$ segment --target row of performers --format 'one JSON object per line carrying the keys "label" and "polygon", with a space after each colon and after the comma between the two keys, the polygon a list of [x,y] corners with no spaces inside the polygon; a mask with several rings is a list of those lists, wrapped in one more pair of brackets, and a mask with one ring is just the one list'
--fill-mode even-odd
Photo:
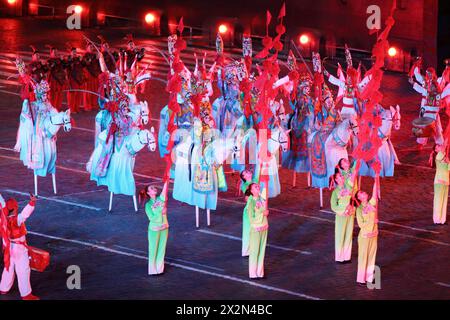
{"label": "row of performers", "polygon": [[[136,47],[130,34],[127,38],[126,48],[121,48],[117,51],[110,48],[108,43],[100,36],[101,44],[98,50],[93,42],[88,42],[85,49],[85,52],[81,54],[77,48],[68,44],[69,54],[61,55],[55,47],[49,45],[49,58],[46,60],[41,59],[39,52],[32,46],[32,54],[31,61],[27,64],[26,69],[27,74],[38,84],[41,80],[46,80],[52,89],[50,95],[50,100],[53,106],[58,110],[62,110],[63,97],[66,93],[67,104],[72,113],[77,113],[82,109],[86,111],[94,110],[98,110],[98,101],[96,96],[92,92],[96,93],[99,92],[99,78],[102,73],[99,62],[99,56],[101,55],[109,71],[115,73],[116,69],[131,70],[135,64],[143,59],[145,54],[145,49]],[[34,100],[33,88],[24,83],[21,95],[23,99]]]}
{"label": "row of performers", "polygon": [[[175,150],[177,158],[175,165],[174,198],[205,209],[215,209],[217,202],[217,193],[219,189],[226,189],[225,177],[221,165],[224,159],[218,159],[214,151],[219,148],[214,147],[228,144],[221,141],[213,141],[212,136],[208,132],[220,125],[223,131],[229,124],[235,131],[238,126],[245,127],[252,123],[257,124],[259,119],[256,113],[249,119],[239,122],[242,117],[237,117],[233,112],[239,111],[238,90],[239,86],[236,82],[238,70],[231,68],[232,72],[227,74],[226,69],[218,71],[225,73],[225,77],[221,79],[220,87],[224,88],[222,97],[208,109],[207,100],[202,100],[200,118],[193,118],[190,111],[192,92],[185,81],[185,94],[179,96],[178,101],[182,107],[185,103],[189,108],[182,108],[182,112],[175,118],[177,122],[184,118],[183,125],[187,128],[194,126],[193,135],[188,135],[181,139],[193,139],[189,142],[180,140]],[[254,216],[244,215],[244,220],[256,221],[260,224],[254,231],[259,233],[250,236],[248,250],[251,256],[250,273],[251,278],[263,276],[264,249],[267,235],[260,232],[267,231],[267,204],[263,205],[262,199],[280,194],[277,165],[273,166],[269,165],[267,173],[269,177],[268,183],[264,184],[262,193],[258,183],[244,188],[251,201],[250,210]],[[316,107],[309,95],[311,91],[311,82],[306,78],[300,81],[298,87],[294,86],[298,91],[297,100],[292,104],[295,109],[293,115],[302,115],[306,112],[313,114],[314,125],[319,131],[325,128],[328,133],[337,125],[337,113],[334,109],[334,100],[329,90],[324,90],[323,99],[320,112],[315,113]],[[357,109],[361,105],[357,100],[357,95],[354,90],[360,90],[371,78],[358,81],[358,77],[350,77],[349,80],[339,82],[329,76],[330,82],[336,82],[345,90],[347,106],[340,117],[347,119],[352,119],[360,113],[362,108]],[[277,149],[287,142],[287,135],[282,125],[283,119],[282,103],[273,102],[271,108],[273,116],[270,122],[272,133],[269,141],[275,141],[274,148]],[[149,237],[151,250],[150,255],[156,258],[150,260],[153,265],[149,269],[149,273],[161,273],[161,257],[164,257],[166,233],[162,238],[159,233]],[[163,224],[150,230],[155,231],[167,230],[167,219],[163,217],[164,210],[156,214],[156,218],[152,218],[148,211],[159,208],[167,198],[165,195],[156,202],[156,191],[149,187],[144,194],[150,197],[150,208],[145,207],[152,224],[152,219],[156,219],[156,224],[163,220]],[[125,179],[132,176],[133,161],[127,161],[131,164],[124,170],[115,175],[114,181],[120,184],[133,184],[129,190],[135,190],[134,179]],[[188,170],[190,161],[180,163],[180,159],[187,157],[193,146],[197,146],[196,154],[200,157],[196,163],[197,167],[193,171]],[[40,93],[34,106],[44,105],[52,105],[46,100],[47,88],[40,88],[45,94]],[[356,198],[366,205],[370,204],[366,194],[360,193]],[[168,125],[165,116],[170,113],[167,108],[161,113],[162,117],[161,126]],[[102,132],[107,131],[108,137],[114,121],[110,120]],[[292,90],[293,84],[284,82],[280,78],[281,85],[285,85],[286,90]],[[52,158],[56,151],[56,146],[54,151],[50,150],[49,155],[42,154],[42,158]],[[364,252],[366,262],[369,254],[374,257],[374,253],[366,248]],[[164,153],[164,142],[168,139],[160,139],[160,152]],[[204,82],[193,87],[208,87]],[[304,103],[301,108],[295,108],[299,101]],[[177,190],[179,188],[182,199],[177,199]],[[366,212],[375,212],[373,204]],[[339,179],[336,175],[332,179],[339,185]],[[236,163],[238,170],[242,169],[242,163]],[[257,178],[260,174],[257,165],[255,174]],[[165,134],[166,130],[160,128],[160,135]],[[377,220],[372,218],[372,229]],[[196,79],[212,80],[201,76]],[[155,255],[160,247],[163,252]],[[292,124],[292,115],[287,122]],[[193,197],[187,197],[186,194],[197,195]],[[47,173],[54,173],[54,160],[53,169]],[[110,161],[106,168],[113,162],[110,156]],[[347,192],[343,192],[342,197],[347,196]],[[115,113],[107,109],[110,115]],[[219,142],[219,145],[213,145],[213,142]],[[37,123],[36,118],[30,123]],[[44,133],[51,130],[44,128]],[[122,150],[129,150],[129,145]],[[134,159],[135,151],[130,158]],[[117,132],[112,132],[114,138]],[[275,138],[273,132],[278,132]],[[34,89],[40,91],[39,86]],[[125,98],[125,105],[129,104]],[[442,160],[440,156],[435,158]],[[353,101],[352,107],[349,102]],[[185,182],[190,183],[188,187]],[[168,190],[166,185],[164,190]],[[110,185],[106,183],[110,189]]]}

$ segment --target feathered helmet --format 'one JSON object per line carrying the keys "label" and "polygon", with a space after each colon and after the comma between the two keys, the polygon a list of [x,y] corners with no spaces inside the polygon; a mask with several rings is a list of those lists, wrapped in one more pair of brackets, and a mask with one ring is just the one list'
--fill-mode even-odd
{"label": "feathered helmet", "polygon": [[216,51],[218,55],[222,55],[223,53],[224,48],[223,41],[219,33],[218,33],[216,37]]}
{"label": "feathered helmet", "polygon": [[287,62],[287,66],[289,70],[289,71],[293,71],[298,69],[298,68],[297,64],[296,59],[292,51],[290,50],[288,55]]}
{"label": "feathered helmet", "polygon": [[50,91],[50,87],[48,82],[46,80],[42,80],[34,86],[34,91],[36,95],[36,96],[40,97],[41,96],[45,93],[49,92]]}
{"label": "feathered helmet", "polygon": [[352,58],[351,53],[346,43],[345,46],[345,54],[347,66],[347,68],[353,67]]}
{"label": "feathered helmet", "polygon": [[347,84],[351,84],[353,86],[357,84],[358,78],[358,72],[353,66],[352,58],[351,53],[347,45],[345,45],[345,54],[347,66],[347,73],[346,82]]}
{"label": "feathered helmet", "polygon": [[243,38],[243,55],[244,57],[249,56],[251,57],[252,55],[252,40],[250,36],[246,35],[244,35]]}
{"label": "feathered helmet", "polygon": [[320,54],[317,52],[313,52],[312,56],[313,64],[313,68],[314,72],[321,73],[322,73],[322,64]]}

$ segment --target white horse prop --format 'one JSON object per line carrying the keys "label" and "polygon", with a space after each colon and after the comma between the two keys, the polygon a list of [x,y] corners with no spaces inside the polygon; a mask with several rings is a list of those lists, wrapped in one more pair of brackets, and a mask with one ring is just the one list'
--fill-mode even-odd
{"label": "white horse prop", "polygon": [[356,136],[358,132],[358,126],[356,121],[356,117],[352,116],[342,121],[332,130],[330,134],[321,134],[321,131],[316,131],[308,136],[308,144],[310,148],[311,169],[312,181],[312,186],[320,189],[320,207],[323,208],[323,188],[329,187],[329,178],[334,174],[335,168],[341,158],[348,159],[348,155],[347,146],[352,136]]}
{"label": "white horse prop", "polygon": [[52,172],[53,194],[57,194],[55,169],[57,156],[56,145],[56,136],[61,126],[67,132],[71,131],[72,126],[71,121],[70,110],[58,112],[52,107],[42,120],[36,115],[32,116],[29,112],[30,108],[28,100],[24,100],[21,116],[20,126],[18,130],[17,141],[14,150],[20,153],[20,158],[27,167],[34,170],[34,194],[38,196],[38,176],[46,176],[47,173]]}
{"label": "white horse prop", "polygon": [[[137,212],[136,191],[135,182],[133,174],[136,154],[146,146],[153,153],[156,149],[156,141],[153,126],[150,131],[146,129],[135,129],[130,135],[119,138],[110,137],[110,141],[106,141],[107,137],[107,130],[102,131],[98,137],[99,141],[86,166],[87,171],[91,173],[91,180],[97,181],[97,185],[103,185],[107,186],[110,192],[109,211],[113,210],[112,209],[113,194],[122,194],[132,196],[135,211]],[[107,159],[107,164],[103,164],[103,159],[105,159],[105,151],[109,149],[111,153],[109,161]],[[104,165],[104,174],[99,174],[99,168]]]}

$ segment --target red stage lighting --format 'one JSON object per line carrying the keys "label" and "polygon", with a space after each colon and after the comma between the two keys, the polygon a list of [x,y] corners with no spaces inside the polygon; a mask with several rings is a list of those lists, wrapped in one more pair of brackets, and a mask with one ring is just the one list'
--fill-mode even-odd
{"label": "red stage lighting", "polygon": [[78,5],[76,5],[74,9],[74,12],[78,14],[80,14],[83,10],[82,6]]}
{"label": "red stage lighting", "polygon": [[145,16],[145,21],[147,24],[151,24],[155,22],[156,18],[154,14],[152,13],[147,13]]}
{"label": "red stage lighting", "polygon": [[304,34],[302,34],[299,38],[299,40],[300,44],[305,45],[308,43],[309,43],[310,39],[308,35]]}
{"label": "red stage lighting", "polygon": [[219,33],[223,34],[227,32],[228,31],[228,27],[224,24],[221,24],[218,29]]}
{"label": "red stage lighting", "polygon": [[394,47],[390,47],[388,51],[388,55],[391,57],[393,57],[397,55],[397,49]]}
{"label": "red stage lighting", "polygon": [[16,0],[7,0],[8,4],[12,5],[16,3]]}

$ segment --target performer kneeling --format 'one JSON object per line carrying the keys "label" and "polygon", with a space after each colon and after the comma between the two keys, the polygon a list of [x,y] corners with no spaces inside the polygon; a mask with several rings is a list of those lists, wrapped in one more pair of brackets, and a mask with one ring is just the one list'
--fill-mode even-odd
{"label": "performer kneeling", "polygon": [[442,145],[436,144],[432,153],[430,157],[430,165],[436,168],[436,171],[434,183],[434,195],[433,216],[433,220],[435,224],[445,224],[446,220],[447,210],[448,195],[449,181],[449,176],[450,164],[448,159],[445,154],[445,147]]}
{"label": "performer kneeling", "polygon": [[39,300],[39,298],[33,295],[30,280],[30,265],[26,237],[27,231],[25,226],[25,222],[34,211],[36,199],[35,195],[30,195],[30,201],[26,207],[18,215],[18,202],[14,199],[9,199],[6,203],[0,193],[1,221],[4,255],[4,268],[0,284],[0,294],[7,294],[10,290],[14,283],[15,274],[17,274],[19,290],[21,296],[23,300]]}
{"label": "performer kneeling", "polygon": [[250,232],[249,257],[249,277],[253,279],[258,278],[264,278],[264,261],[268,232],[268,217],[269,212],[266,205],[266,191],[265,187],[261,193],[260,190],[260,185],[256,183],[251,183],[246,191],[246,195],[248,198],[246,208],[251,228]]}
{"label": "performer kneeling", "polygon": [[372,196],[370,200],[367,193],[361,190],[357,192],[355,196],[357,204],[359,204],[356,210],[356,214],[357,220],[360,230],[358,237],[358,261],[357,282],[360,284],[372,283],[374,278],[375,262],[377,250],[378,226],[378,220],[377,213],[378,207],[377,203],[378,177],[376,177],[373,188]]}
{"label": "performer kneeling", "polygon": [[160,195],[157,197],[157,189],[153,186],[149,186],[140,192],[140,200],[143,198],[148,200],[145,205],[145,211],[149,220],[148,234],[149,250],[149,260],[148,271],[149,275],[156,275],[164,273],[164,260],[168,235],[168,230],[169,226],[167,218],[167,209],[166,205],[168,182],[166,182]]}

